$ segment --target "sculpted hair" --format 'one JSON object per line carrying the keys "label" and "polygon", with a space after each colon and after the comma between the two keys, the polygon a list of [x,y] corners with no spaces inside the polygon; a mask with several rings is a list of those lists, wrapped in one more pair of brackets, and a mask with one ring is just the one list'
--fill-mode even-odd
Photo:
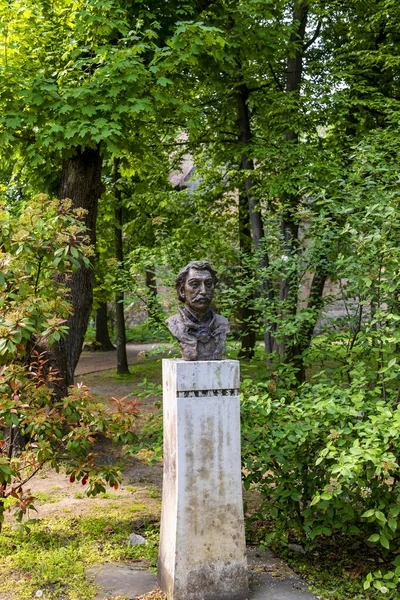
{"label": "sculpted hair", "polygon": [[214,286],[218,283],[217,272],[207,260],[203,261],[193,261],[187,264],[179,273],[176,280],[176,285],[177,297],[181,302],[185,302],[185,298],[181,293],[181,288],[185,285],[189,272],[191,268],[198,270],[208,270],[211,275],[213,280]]}

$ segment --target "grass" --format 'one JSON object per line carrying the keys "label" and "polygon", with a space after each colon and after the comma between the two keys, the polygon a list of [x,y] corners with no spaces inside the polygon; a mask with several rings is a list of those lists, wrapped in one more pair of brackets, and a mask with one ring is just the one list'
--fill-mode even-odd
{"label": "grass", "polygon": [[[12,592],[18,600],[29,600],[41,589],[46,600],[94,600],[97,588],[87,579],[87,571],[91,566],[110,562],[143,560],[153,571],[156,566],[158,542],[158,527],[153,523],[158,520],[158,515],[150,514],[144,502],[127,505],[108,505],[106,514],[102,507],[94,506],[89,515],[70,517],[59,516],[41,520],[32,524],[29,532],[17,534],[10,525],[5,525],[0,540],[0,593]],[[146,539],[148,544],[137,546],[129,546],[127,542],[130,535],[133,531],[133,520],[140,517],[141,522],[140,532]]]}
{"label": "grass", "polygon": [[37,492],[35,495],[38,505],[43,504],[56,503],[60,501],[61,499],[65,497],[64,493],[60,491],[59,492],[57,487],[57,490],[53,490],[49,493],[45,492]]}

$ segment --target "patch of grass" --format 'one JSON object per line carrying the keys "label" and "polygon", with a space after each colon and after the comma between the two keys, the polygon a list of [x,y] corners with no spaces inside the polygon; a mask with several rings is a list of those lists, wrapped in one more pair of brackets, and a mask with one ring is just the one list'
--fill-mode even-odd
{"label": "patch of grass", "polygon": [[[162,342],[171,342],[171,337],[165,327],[160,326],[158,327],[153,323],[149,322],[147,319],[126,329],[126,341],[129,343],[134,343],[138,344]],[[87,329],[85,336],[85,344],[91,344],[95,343],[96,337],[95,327],[91,324],[90,324]],[[110,332],[111,341],[115,344],[115,333]]]}
{"label": "patch of grass", "polygon": [[119,499],[123,496],[122,495],[117,493],[111,492],[101,492],[97,497],[97,498],[108,499]]}
{"label": "patch of grass", "polygon": [[160,498],[160,490],[155,486],[146,486],[146,488],[147,496],[151,498],[158,499]]}
{"label": "patch of grass", "polygon": [[137,488],[129,485],[125,488],[127,492],[135,493],[137,490]]}
{"label": "patch of grass", "polygon": [[129,507],[130,512],[137,513],[144,513],[146,510],[146,505],[143,503],[132,503],[134,504],[130,504]]}
{"label": "patch of grass", "polygon": [[43,492],[39,492],[35,493],[35,497],[37,500],[37,504],[41,505],[43,504],[56,503],[66,496],[66,494],[59,491],[58,492],[59,488],[55,485],[57,491],[52,493]]}
{"label": "patch of grass", "polygon": [[[27,600],[33,598],[38,590],[42,590],[45,600],[94,600],[96,593],[96,587],[86,579],[86,570],[92,565],[106,562],[138,559],[143,560],[154,569],[156,565],[158,548],[158,529],[150,521],[154,522],[155,516],[149,513],[144,503],[128,506],[117,504],[108,506],[106,515],[102,506],[94,506],[91,512],[85,516],[66,517],[58,516],[32,523],[29,533],[17,535],[11,525],[5,525],[0,540],[0,593],[8,593],[17,600]],[[132,512],[144,518],[142,532],[148,543],[140,546],[128,546],[129,536],[132,532]]]}
{"label": "patch of grass", "polygon": [[252,379],[255,383],[265,381],[271,378],[271,371],[267,368],[265,359],[255,359],[250,362],[241,361],[240,367],[241,375],[241,379]]}

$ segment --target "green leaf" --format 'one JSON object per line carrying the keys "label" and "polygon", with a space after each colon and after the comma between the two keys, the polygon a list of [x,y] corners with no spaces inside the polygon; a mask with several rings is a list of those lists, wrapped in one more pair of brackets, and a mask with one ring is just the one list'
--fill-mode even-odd
{"label": "green leaf", "polygon": [[97,112],[96,107],[95,107],[91,105],[86,105],[82,106],[82,113],[86,115],[91,116],[95,114]]}
{"label": "green leaf", "polygon": [[375,511],[375,515],[378,520],[384,523],[385,523],[387,519],[386,519],[385,515],[382,512],[378,510],[379,511]]}
{"label": "green leaf", "polygon": [[388,549],[390,548],[389,540],[384,535],[380,535],[379,541],[382,546]]}
{"label": "green leaf", "polygon": [[159,77],[157,80],[157,84],[158,84],[164,87],[168,85],[169,85],[173,84],[172,80],[169,79],[165,77]]}
{"label": "green leaf", "polygon": [[390,529],[394,532],[396,531],[397,527],[397,520],[392,517],[391,516],[388,520],[388,524]]}
{"label": "green leaf", "polygon": [[396,567],[400,567],[400,554],[396,556],[396,557],[392,562]]}

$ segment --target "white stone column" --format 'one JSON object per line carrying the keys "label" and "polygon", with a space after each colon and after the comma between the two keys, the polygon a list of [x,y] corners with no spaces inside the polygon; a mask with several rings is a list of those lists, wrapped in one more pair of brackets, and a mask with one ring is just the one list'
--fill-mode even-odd
{"label": "white stone column", "polygon": [[202,361],[163,360],[164,460],[164,473],[158,581],[169,600],[243,600],[247,598],[248,590],[241,480],[239,360]]}

